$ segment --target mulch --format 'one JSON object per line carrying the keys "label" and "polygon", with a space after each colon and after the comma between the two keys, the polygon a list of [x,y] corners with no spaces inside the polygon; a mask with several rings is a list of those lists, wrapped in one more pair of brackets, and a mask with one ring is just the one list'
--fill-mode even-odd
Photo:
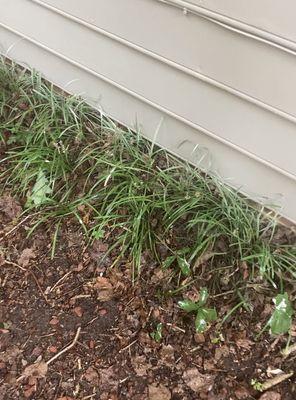
{"label": "mulch", "polygon": [[[265,324],[272,309],[271,296],[264,292],[251,290],[253,309],[251,313],[243,308],[230,316],[226,323],[221,326],[221,320],[211,325],[203,335],[195,333],[193,317],[181,311],[176,302],[184,297],[197,298],[200,286],[206,286],[206,277],[202,283],[198,280],[185,291],[170,295],[176,281],[171,270],[164,270],[149,253],[143,255],[141,274],[138,280],[132,285],[132,267],[129,260],[120,260],[114,267],[110,268],[117,255],[115,250],[106,255],[112,243],[112,235],[88,245],[77,222],[71,219],[65,220],[59,231],[55,256],[51,257],[52,242],[55,232],[54,227],[48,224],[40,225],[33,235],[26,237],[30,226],[30,217],[17,226],[22,206],[10,195],[0,197],[0,399],[44,399],[55,400],[90,399],[113,400],[122,399],[145,400],[191,400],[195,399],[226,400],[235,399],[291,400],[296,398],[296,386],[295,375],[263,393],[256,390],[254,382],[261,382],[278,377],[282,373],[295,372],[296,353],[284,358],[281,353],[288,337],[273,337],[266,331],[257,342],[255,336]],[[223,293],[214,300],[219,315],[224,315],[236,304],[231,302],[231,296]],[[160,322],[163,328],[161,341],[157,342],[151,336]],[[296,335],[295,324],[292,330],[292,343]]]}

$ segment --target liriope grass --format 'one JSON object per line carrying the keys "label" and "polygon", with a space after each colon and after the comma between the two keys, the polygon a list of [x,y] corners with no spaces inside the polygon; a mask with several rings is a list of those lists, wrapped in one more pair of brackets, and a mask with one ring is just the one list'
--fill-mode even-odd
{"label": "liriope grass", "polygon": [[[45,221],[56,224],[52,255],[57,244],[59,227],[64,218],[72,217],[77,219],[89,241],[103,237],[107,232],[115,237],[109,251],[117,250],[117,260],[128,258],[133,263],[134,278],[141,273],[143,254],[148,250],[159,264],[167,265],[167,261],[158,251],[159,244],[167,248],[167,258],[180,254],[189,267],[189,274],[194,276],[199,273],[197,266],[208,255],[209,267],[221,271],[231,268],[240,275],[241,264],[245,263],[249,269],[249,279],[264,279],[273,285],[284,285],[285,279],[294,280],[296,275],[296,248],[291,245],[279,245],[274,242],[273,236],[277,229],[276,219],[254,207],[240,195],[214,178],[201,173],[197,168],[175,158],[131,130],[123,128],[108,118],[94,110],[80,99],[57,92],[52,85],[42,80],[38,73],[23,70],[2,60],[0,67],[0,139],[6,151],[0,163],[2,189],[14,192],[23,198],[28,214],[37,208],[41,211],[30,232]],[[85,222],[81,210],[87,211],[90,216]]]}

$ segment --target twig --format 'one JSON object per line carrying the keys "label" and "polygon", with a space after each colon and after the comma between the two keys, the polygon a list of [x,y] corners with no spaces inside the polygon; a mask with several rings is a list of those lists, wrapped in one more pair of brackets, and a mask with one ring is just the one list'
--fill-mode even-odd
{"label": "twig", "polygon": [[41,287],[39,282],[36,276],[33,272],[34,271],[28,270],[27,271],[33,278],[37,286],[39,291],[46,302],[48,305],[49,303],[49,302],[42,288]]}
{"label": "twig", "polygon": [[133,346],[138,340],[137,338],[136,340],[135,340],[125,347],[120,350],[119,349],[119,353],[121,353]]}
{"label": "twig", "polygon": [[50,359],[45,363],[48,365],[50,364],[63,354],[68,351],[72,348],[74,347],[78,340],[80,334],[81,328],[82,327],[78,327],[77,331],[76,332],[75,336],[71,344],[66,347],[60,351],[60,352],[56,354]]}
{"label": "twig", "polygon": [[186,333],[186,331],[178,326],[171,323],[167,323],[167,326],[171,327],[174,331],[175,330],[179,331],[183,333]]}
{"label": "twig", "polygon": [[[39,373],[38,368],[40,368],[41,369],[39,378],[44,377],[46,376],[48,365],[54,361],[63,354],[71,349],[76,343],[78,339],[81,329],[81,327],[78,327],[76,334],[71,344],[66,347],[59,352],[46,362],[41,361],[41,362],[36,363],[29,366],[26,368],[32,368],[32,369],[31,373],[35,373],[34,368],[36,368],[36,372]],[[23,380],[25,378],[29,376],[25,369],[24,373],[20,376],[18,377],[16,381],[19,382]]]}
{"label": "twig", "polygon": [[28,215],[15,226],[9,231],[3,235],[0,239],[0,241],[1,241],[12,233],[16,230],[27,220],[32,217],[39,214],[41,212],[36,212],[38,213],[30,214]]}
{"label": "twig", "polygon": [[51,293],[64,279],[66,279],[67,276],[73,272],[74,271],[69,271],[64,275],[54,284],[50,290]]}
{"label": "twig", "polygon": [[264,382],[261,387],[261,391],[265,391],[286,380],[293,376],[294,372],[290,372],[292,373],[282,374],[277,376]]}
{"label": "twig", "polygon": [[26,268],[22,267],[18,264],[13,262],[6,259],[4,259],[4,263],[14,266],[22,270],[23,271],[28,272],[28,270]]}

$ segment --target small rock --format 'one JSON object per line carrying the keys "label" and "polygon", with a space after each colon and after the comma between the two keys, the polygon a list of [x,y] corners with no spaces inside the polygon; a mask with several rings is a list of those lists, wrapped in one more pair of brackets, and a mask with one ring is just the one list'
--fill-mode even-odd
{"label": "small rock", "polygon": [[83,311],[81,307],[80,306],[76,306],[78,307],[75,307],[73,311],[74,311],[74,312],[78,317],[82,317],[83,313]]}
{"label": "small rock", "polygon": [[194,339],[197,344],[203,343],[205,342],[205,338],[204,334],[200,333],[196,333],[194,336]]}
{"label": "small rock", "polygon": [[58,318],[54,316],[49,322],[49,324],[54,326],[55,325],[59,324],[59,319]]}

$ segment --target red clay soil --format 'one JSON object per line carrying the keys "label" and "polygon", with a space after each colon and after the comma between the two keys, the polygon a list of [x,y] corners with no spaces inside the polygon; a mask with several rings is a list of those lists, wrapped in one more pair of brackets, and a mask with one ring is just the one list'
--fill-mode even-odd
{"label": "red clay soil", "polygon": [[[144,400],[185,400],[194,399],[227,400],[234,399],[291,400],[296,398],[295,375],[279,384],[274,381],[283,373],[295,372],[296,352],[285,358],[280,354],[288,337],[274,337],[265,332],[257,342],[254,337],[264,325],[272,309],[271,299],[261,286],[250,291],[254,308],[252,314],[243,309],[233,314],[220,329],[219,321],[202,334],[195,334],[192,316],[186,315],[179,309],[177,302],[184,295],[195,298],[201,285],[207,283],[198,281],[190,288],[190,292],[168,295],[173,285],[172,271],[162,269],[148,254],[143,255],[141,276],[134,286],[131,282],[131,265],[124,260],[114,268],[109,268],[117,254],[111,252],[110,256],[104,257],[112,243],[112,236],[88,246],[76,222],[69,219],[59,232],[56,253],[52,260],[50,256],[54,229],[44,224],[27,239],[27,232],[30,226],[30,217],[17,226],[16,218],[21,211],[21,206],[11,196],[3,196],[0,202],[0,399],[36,399],[56,400],[89,399],[114,400],[121,399]],[[225,315],[235,304],[230,295],[222,295],[214,300],[219,315]],[[162,339],[158,344],[150,335],[159,323],[163,324]],[[271,388],[263,393],[255,390],[256,383],[271,380]],[[295,325],[292,331],[292,342],[296,335]]]}

